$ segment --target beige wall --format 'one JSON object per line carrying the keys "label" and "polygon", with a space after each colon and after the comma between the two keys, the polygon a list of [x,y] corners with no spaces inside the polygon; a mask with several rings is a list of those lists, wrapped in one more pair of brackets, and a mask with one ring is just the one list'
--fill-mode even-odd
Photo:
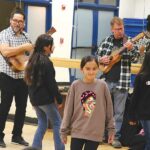
{"label": "beige wall", "polygon": [[150,13],[150,4],[149,0],[120,0],[119,12],[119,16],[122,18],[136,18],[140,19],[147,18],[147,14],[148,16]]}
{"label": "beige wall", "polygon": [[13,9],[17,4],[16,2],[12,2],[7,0],[0,0],[0,31],[9,26],[9,22],[10,14]]}

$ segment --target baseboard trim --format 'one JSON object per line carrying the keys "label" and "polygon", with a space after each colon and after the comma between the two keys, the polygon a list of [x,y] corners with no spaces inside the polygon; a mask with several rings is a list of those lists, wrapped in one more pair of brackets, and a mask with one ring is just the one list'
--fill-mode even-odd
{"label": "baseboard trim", "polygon": [[[26,116],[25,119],[25,124],[28,124],[37,125],[38,121],[37,122],[37,118],[34,118]],[[9,114],[8,116],[8,120],[13,121],[14,119],[14,114]]]}

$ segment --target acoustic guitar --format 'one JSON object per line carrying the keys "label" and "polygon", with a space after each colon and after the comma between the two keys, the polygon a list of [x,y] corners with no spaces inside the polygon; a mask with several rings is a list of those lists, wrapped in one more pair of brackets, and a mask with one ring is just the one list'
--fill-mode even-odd
{"label": "acoustic guitar", "polygon": [[[11,68],[14,72],[19,72],[24,70],[28,61],[30,56],[31,56],[32,52],[30,51],[25,51],[23,52],[22,52],[15,56],[9,58],[5,58],[5,59]],[[52,34],[56,32],[56,29],[53,27],[51,27],[46,34],[52,35]]]}
{"label": "acoustic guitar", "polygon": [[[126,49],[126,47],[124,46],[120,48],[116,53],[116,50],[114,54],[113,52],[109,57],[110,61],[111,62],[107,65],[100,63],[100,67],[99,65],[100,70],[104,73],[108,73],[115,64],[121,60],[121,56],[122,54]],[[138,35],[131,39],[131,42],[134,43],[145,36],[145,32],[141,32],[143,33],[139,33]]]}

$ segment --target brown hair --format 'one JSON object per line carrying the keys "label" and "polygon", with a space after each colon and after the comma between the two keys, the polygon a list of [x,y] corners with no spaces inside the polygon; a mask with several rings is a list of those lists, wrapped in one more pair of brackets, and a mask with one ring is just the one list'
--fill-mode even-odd
{"label": "brown hair", "polygon": [[124,24],[122,19],[118,17],[114,17],[111,21],[110,24],[112,28],[114,25],[114,24],[123,25]]}
{"label": "brown hair", "polygon": [[94,56],[92,55],[88,55],[90,56],[85,56],[81,59],[80,68],[83,69],[83,68],[86,64],[86,63],[91,61],[95,61],[95,62],[99,68],[99,63],[97,58]]}
{"label": "brown hair", "polygon": [[17,8],[14,8],[10,15],[10,19],[12,19],[13,18],[15,14],[21,14],[22,15],[24,20],[25,20],[25,15],[23,11],[20,7],[15,7]]}

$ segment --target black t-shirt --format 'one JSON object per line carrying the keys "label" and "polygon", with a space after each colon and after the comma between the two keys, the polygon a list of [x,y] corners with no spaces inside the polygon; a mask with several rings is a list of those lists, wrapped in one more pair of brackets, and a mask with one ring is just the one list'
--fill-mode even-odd
{"label": "black t-shirt", "polygon": [[[115,64],[113,66],[109,72],[105,74],[105,77],[107,81],[115,82],[119,81],[120,77],[121,67],[121,61],[120,61]],[[113,44],[114,42],[114,47],[112,51],[112,53],[115,51],[119,50],[119,47],[120,49],[123,45],[123,38],[121,39],[114,39]]]}

